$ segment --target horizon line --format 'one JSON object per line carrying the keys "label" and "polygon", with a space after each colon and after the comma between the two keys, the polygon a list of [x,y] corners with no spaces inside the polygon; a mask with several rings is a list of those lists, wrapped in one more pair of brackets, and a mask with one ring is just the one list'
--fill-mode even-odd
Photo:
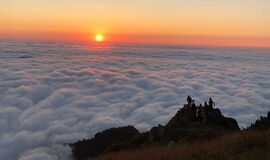
{"label": "horizon line", "polygon": [[[92,40],[88,40],[82,39],[81,40],[74,38],[73,40],[72,38],[68,39],[64,39],[48,38],[44,38],[22,37],[18,37],[14,38],[4,37],[5,38],[0,37],[0,40],[20,41],[30,41],[49,42],[62,42],[81,43],[98,44],[96,43],[105,44],[128,44],[147,45],[153,45],[164,46],[191,47],[209,47],[228,48],[251,48],[270,49],[270,45],[230,45],[222,44],[224,45],[218,44],[193,44],[175,43],[157,42],[153,42],[133,41],[125,41],[127,42],[121,41],[110,41],[96,42]],[[209,37],[212,38],[217,38],[215,37]]]}

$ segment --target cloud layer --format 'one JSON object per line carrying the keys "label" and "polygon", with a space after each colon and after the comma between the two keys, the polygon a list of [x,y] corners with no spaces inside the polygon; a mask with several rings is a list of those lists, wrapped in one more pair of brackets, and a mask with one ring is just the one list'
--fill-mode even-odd
{"label": "cloud layer", "polygon": [[132,45],[93,45],[77,43],[67,43],[8,41],[2,41],[0,46],[0,159],[12,160],[16,159],[21,160],[60,160],[70,158],[70,148],[62,144],[93,136],[96,132],[106,128],[131,124],[142,131],[149,129],[152,125],[165,124],[185,102],[185,98],[188,94],[195,98],[196,103],[203,103],[211,96],[224,114],[236,118],[241,127],[248,125],[260,116],[265,114],[270,108],[270,50],[242,49],[174,47],[168,46]]}

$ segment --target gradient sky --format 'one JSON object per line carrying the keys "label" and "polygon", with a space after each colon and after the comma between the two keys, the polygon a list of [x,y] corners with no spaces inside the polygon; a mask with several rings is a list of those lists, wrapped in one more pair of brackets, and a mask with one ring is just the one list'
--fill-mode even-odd
{"label": "gradient sky", "polygon": [[46,39],[69,40],[83,40],[92,41],[95,34],[102,33],[107,41],[119,42],[158,43],[177,44],[200,45],[218,45],[249,46],[270,46],[270,0],[45,0],[0,0],[0,38],[23,38]]}

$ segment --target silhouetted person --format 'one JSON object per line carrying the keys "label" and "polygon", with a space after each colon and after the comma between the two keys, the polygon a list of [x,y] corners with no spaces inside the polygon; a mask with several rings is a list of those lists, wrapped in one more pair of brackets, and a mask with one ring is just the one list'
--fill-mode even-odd
{"label": "silhouetted person", "polygon": [[190,104],[192,108],[194,105],[196,107],[195,101],[193,99]]}
{"label": "silhouetted person", "polygon": [[198,107],[198,118],[200,122],[201,124],[205,118],[205,108],[201,106],[203,105],[199,104],[201,105]]}
{"label": "silhouetted person", "polygon": [[207,102],[205,102],[204,105],[205,108],[209,107],[208,106]]}
{"label": "silhouetted person", "polygon": [[195,119],[196,115],[196,109],[197,111],[196,105],[194,100],[192,100],[190,104],[191,106],[192,113]]}
{"label": "silhouetted person", "polygon": [[212,99],[211,97],[209,100],[209,109],[213,109],[213,106],[215,106],[215,104]]}
{"label": "silhouetted person", "polygon": [[191,107],[190,103],[192,102],[192,99],[189,94],[187,97],[187,102],[190,107]]}
{"label": "silhouetted person", "polygon": [[204,104],[204,105],[206,117],[208,116],[208,114],[209,110],[210,110],[208,105],[206,101]]}

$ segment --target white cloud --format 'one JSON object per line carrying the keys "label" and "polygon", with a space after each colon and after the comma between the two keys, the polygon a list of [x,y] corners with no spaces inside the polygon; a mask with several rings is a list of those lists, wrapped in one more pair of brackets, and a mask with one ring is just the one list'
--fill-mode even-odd
{"label": "white cloud", "polygon": [[[246,126],[265,113],[270,109],[270,55],[268,51],[258,50],[225,49],[168,47],[150,46],[136,46],[116,45],[106,50],[83,44],[61,43],[61,47],[54,43],[34,43],[32,47],[23,42],[8,42],[4,44],[15,44],[15,48],[9,48],[0,44],[0,129],[0,159],[11,160],[17,159],[22,160],[34,160],[38,159],[55,160],[69,159],[70,149],[62,144],[93,136],[97,132],[106,128],[131,124],[143,131],[155,125],[166,123],[185,102],[187,94],[194,97],[196,103],[202,103],[212,97],[224,114],[236,118],[241,126]],[[31,58],[18,58],[26,54]]]}

